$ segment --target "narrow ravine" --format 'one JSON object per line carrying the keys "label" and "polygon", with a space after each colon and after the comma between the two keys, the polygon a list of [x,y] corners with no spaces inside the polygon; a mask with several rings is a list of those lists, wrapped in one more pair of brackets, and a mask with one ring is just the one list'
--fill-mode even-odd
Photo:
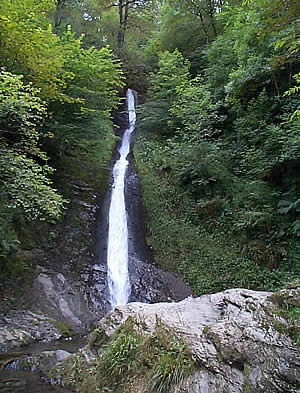
{"label": "narrow ravine", "polygon": [[111,306],[127,304],[130,294],[130,284],[128,270],[128,232],[127,215],[125,201],[125,179],[127,168],[129,163],[127,159],[130,149],[130,144],[131,136],[135,128],[136,117],[135,108],[135,101],[134,92],[128,88],[126,97],[129,120],[129,126],[124,133],[121,145],[118,151],[120,156],[113,168],[113,181],[111,199],[109,210],[108,246],[107,251],[108,282]]}
{"label": "narrow ravine", "polygon": [[[96,251],[91,263],[79,264],[80,275],[72,270],[75,265],[65,263],[68,269],[64,270],[60,267],[48,272],[45,268],[39,273],[31,291],[35,304],[46,308],[35,310],[39,315],[28,310],[15,312],[0,317],[0,349],[3,353],[2,364],[0,358],[0,391],[4,393],[50,392],[67,393],[67,389],[53,387],[46,383],[39,383],[39,374],[45,382],[49,382],[48,373],[61,359],[74,353],[85,344],[85,337],[73,336],[64,341],[55,322],[64,329],[74,328],[74,332],[87,333],[91,325],[91,320],[95,323],[117,305],[122,305],[132,302],[151,303],[182,299],[190,295],[191,291],[177,275],[162,271],[153,264],[146,242],[146,233],[144,225],[145,214],[142,199],[142,191],[132,151],[133,139],[135,130],[137,93],[129,89],[127,93],[127,104],[119,114],[118,120],[115,124],[120,127],[121,140],[116,160],[111,172],[112,180],[106,196],[100,205],[93,205],[86,203],[82,195],[79,206],[89,206],[94,214],[80,216],[82,221],[84,217],[91,224],[89,233],[92,234],[93,220],[97,226],[95,242]],[[74,194],[74,199],[78,200],[78,189],[94,191],[88,188],[88,184],[78,182]],[[30,345],[24,345],[23,334],[28,334]],[[39,263],[43,266],[44,259]],[[71,224],[68,228],[74,230]]]}

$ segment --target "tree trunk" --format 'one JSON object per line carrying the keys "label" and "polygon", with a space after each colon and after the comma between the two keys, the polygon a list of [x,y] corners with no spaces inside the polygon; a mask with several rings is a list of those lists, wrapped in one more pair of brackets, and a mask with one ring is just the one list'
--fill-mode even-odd
{"label": "tree trunk", "polygon": [[119,24],[118,41],[118,52],[120,53],[122,51],[124,39],[124,35],[123,20],[123,0],[119,0],[118,6],[119,8]]}
{"label": "tree trunk", "polygon": [[55,18],[54,23],[54,28],[58,28],[60,26],[62,19],[63,19],[61,15],[61,11],[63,8],[64,4],[64,0],[58,0],[56,6]]}
{"label": "tree trunk", "polygon": [[213,30],[214,36],[215,38],[217,35],[217,33],[215,23],[214,17],[215,11],[215,3],[210,0],[208,1],[207,2],[208,12],[210,20],[211,25]]}
{"label": "tree trunk", "polygon": [[200,18],[201,23],[205,34],[206,40],[206,44],[210,43],[209,42],[209,38],[208,31],[206,24],[205,24],[203,16],[201,12],[198,13],[200,14],[198,14]]}
{"label": "tree trunk", "polygon": [[127,26],[128,17],[129,9],[129,5],[128,1],[124,0],[127,2],[123,3],[123,0],[119,0],[118,6],[119,8],[119,22],[118,43],[118,53],[119,57],[122,57],[123,53],[123,49],[125,37],[125,33]]}

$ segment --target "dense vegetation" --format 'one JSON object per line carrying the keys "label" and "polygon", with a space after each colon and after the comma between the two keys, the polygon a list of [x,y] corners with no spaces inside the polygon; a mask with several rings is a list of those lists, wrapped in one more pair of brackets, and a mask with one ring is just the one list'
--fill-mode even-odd
{"label": "dense vegetation", "polygon": [[60,218],[68,202],[53,186],[53,173],[56,167],[60,167],[67,155],[80,158],[87,161],[104,156],[110,155],[113,143],[112,121],[110,117],[111,111],[117,107],[119,100],[118,91],[123,85],[121,66],[108,47],[96,48],[83,46],[81,37],[76,37],[69,25],[61,34],[56,34],[51,24],[53,20],[57,4],[54,0],[33,0],[17,1],[3,0],[0,5],[0,56],[1,60],[0,79],[0,188],[0,236],[1,276],[19,272],[18,264],[22,264],[18,257],[18,249],[24,246],[20,240],[20,233],[29,223],[45,221],[53,223]]}
{"label": "dense vegetation", "polygon": [[299,33],[300,3],[296,0],[198,0],[173,0],[163,1],[139,0],[111,2],[107,0],[26,0],[22,1],[2,0],[0,7],[0,54],[1,62],[0,85],[0,182],[0,249],[2,273],[8,270],[20,244],[19,230],[29,222],[46,221],[51,223],[59,219],[68,205],[65,196],[52,185],[54,168],[63,168],[75,155],[80,161],[88,158],[91,165],[100,157],[107,160],[113,144],[111,113],[117,107],[124,83],[124,74],[130,87],[136,88],[145,102],[140,109],[135,155],[144,190],[144,197],[147,210],[148,241],[154,250],[155,261],[164,268],[182,272],[197,294],[237,286],[274,290],[299,275],[300,196]]}
{"label": "dense vegetation", "polygon": [[[281,2],[277,1],[258,0],[245,2],[227,2],[220,7],[215,3],[214,14],[205,16],[205,6],[214,2],[199,2],[197,15],[194,2],[177,2],[165,5],[162,11],[162,25],[155,36],[159,45],[157,66],[149,76],[149,87],[139,122],[139,137],[136,150],[137,159],[144,185],[150,232],[149,241],[156,252],[157,261],[167,268],[181,271],[197,294],[237,286],[262,289],[276,289],[299,274],[300,151],[299,88],[299,18],[300,4],[294,1]],[[199,34],[197,44],[193,40],[197,20]],[[191,21],[186,25],[178,23],[187,18]],[[187,35],[190,28],[192,35],[188,44]],[[201,23],[206,23],[207,29],[201,28]],[[175,27],[177,35],[170,35]]]}
{"label": "dense vegetation", "polygon": [[70,386],[77,391],[85,393],[93,392],[108,391],[117,393],[131,390],[138,391],[142,389],[152,393],[167,393],[172,391],[173,387],[180,384],[197,368],[196,357],[192,354],[183,340],[170,328],[165,326],[158,318],[154,331],[145,335],[142,329],[137,328],[136,321],[129,317],[114,333],[111,337],[107,337],[104,331],[100,328],[95,329],[90,336],[89,348],[98,353],[98,358],[89,363],[83,354],[74,355],[68,358],[66,362],[59,365],[51,371],[51,377],[57,378],[57,374],[66,386]]}

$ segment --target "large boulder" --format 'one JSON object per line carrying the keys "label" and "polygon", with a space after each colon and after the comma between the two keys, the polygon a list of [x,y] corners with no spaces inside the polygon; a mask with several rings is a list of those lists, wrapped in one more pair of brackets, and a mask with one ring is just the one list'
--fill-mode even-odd
{"label": "large boulder", "polygon": [[275,294],[241,289],[231,289],[224,292],[194,298],[190,297],[178,303],[160,303],[154,304],[132,303],[122,307],[118,307],[99,322],[99,326],[108,336],[112,336],[116,329],[130,317],[134,322],[136,329],[143,334],[152,334],[155,330],[158,322],[173,330],[185,343],[196,360],[193,373],[179,386],[173,388],[176,393],[276,393],[299,392],[299,352],[295,341],[297,333],[297,323],[293,318],[299,308],[300,291],[296,289],[285,290]]}

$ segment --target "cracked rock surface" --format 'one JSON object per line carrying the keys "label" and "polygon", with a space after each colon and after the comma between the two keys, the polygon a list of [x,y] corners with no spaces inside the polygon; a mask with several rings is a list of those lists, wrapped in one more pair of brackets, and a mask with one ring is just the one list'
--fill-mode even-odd
{"label": "cracked rock surface", "polygon": [[299,392],[299,368],[300,362],[299,349],[288,334],[288,324],[278,311],[278,305],[287,308],[290,304],[299,306],[300,290],[296,289],[284,290],[276,294],[240,289],[231,289],[226,291],[197,298],[190,297],[178,303],[160,303],[154,304],[132,303],[125,306],[118,307],[99,322],[99,326],[109,335],[129,317],[133,318],[136,328],[145,334],[153,332],[158,321],[170,328],[183,339],[196,359],[197,365],[195,371],[182,385],[175,388],[175,393],[294,393]]}

